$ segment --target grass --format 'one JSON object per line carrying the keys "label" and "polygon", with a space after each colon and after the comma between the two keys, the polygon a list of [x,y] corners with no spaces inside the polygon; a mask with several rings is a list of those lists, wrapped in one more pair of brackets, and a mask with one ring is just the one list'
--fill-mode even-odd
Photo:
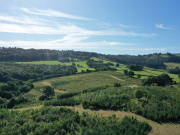
{"label": "grass", "polygon": [[57,61],[34,61],[32,62],[14,62],[17,64],[43,64],[50,65],[54,65],[63,64],[61,62]]}
{"label": "grass", "polygon": [[[140,74],[141,76],[140,80],[141,78],[141,80],[144,79],[148,78],[148,76],[153,75],[153,76],[157,76],[162,74],[164,73],[168,74],[171,78],[178,83],[180,82],[180,78],[178,78],[178,75],[169,73],[165,70],[161,69],[156,69],[152,68],[144,67],[143,71],[134,71],[135,75],[134,77],[137,78],[137,74]],[[127,65],[124,65],[120,66],[118,69],[117,67],[117,72],[123,73],[123,70],[129,70],[127,67]],[[174,68],[177,66],[179,66],[180,68],[180,64],[174,63],[168,63],[170,67],[171,65],[175,67]]]}
{"label": "grass", "polygon": [[175,54],[176,56],[180,56],[180,54]]}
{"label": "grass", "polygon": [[180,63],[175,63],[165,62],[164,64],[166,65],[168,69],[171,68],[173,68],[180,67]]}
{"label": "grass", "polygon": [[64,63],[57,61],[40,61],[26,62],[14,62],[17,64],[39,64],[52,65],[56,65],[60,64],[61,65],[65,65],[69,66],[73,64],[71,63],[75,63],[76,65],[76,67],[79,63],[80,67],[77,67],[77,70],[79,74],[81,71],[82,70],[86,71],[86,69],[88,69],[93,71],[96,69],[92,68],[89,68],[87,64],[86,65],[86,61],[78,61],[78,60],[74,62],[64,62]]}
{"label": "grass", "polygon": [[28,107],[15,109],[9,109],[9,111],[23,111],[33,109],[40,109],[44,106],[42,105],[37,105],[39,106]]}
{"label": "grass", "polygon": [[7,84],[3,82],[0,82],[0,86],[5,85]]}
{"label": "grass", "polygon": [[43,94],[41,90],[41,88],[44,86],[40,87],[42,86],[36,86],[35,84],[35,88],[30,91],[29,92],[24,94],[25,97],[27,98],[39,100],[37,99]]}
{"label": "grass", "polygon": [[162,54],[161,57],[168,58],[166,57],[170,57],[166,54]]}
{"label": "grass", "polygon": [[109,85],[107,86],[113,86],[115,82],[116,83],[120,83],[125,85],[126,82],[122,81],[123,80],[118,80],[118,78],[114,78],[113,76],[109,76],[111,72],[95,72],[93,73],[89,73],[73,75],[69,76],[61,77],[50,79],[43,81],[36,82],[34,83],[35,89],[42,86],[46,85],[50,85],[54,87],[56,91],[68,91],[66,92],[82,91],[84,89],[92,88],[97,87]]}

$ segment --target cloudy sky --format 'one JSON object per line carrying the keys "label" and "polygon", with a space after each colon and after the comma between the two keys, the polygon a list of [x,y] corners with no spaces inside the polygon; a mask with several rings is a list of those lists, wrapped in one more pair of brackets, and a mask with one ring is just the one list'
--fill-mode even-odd
{"label": "cloudy sky", "polygon": [[0,47],[18,47],[27,49],[29,48],[42,49],[73,50],[95,52],[109,54],[134,54],[132,55],[154,53],[159,52],[164,53],[168,52],[175,53],[180,53],[180,19],[179,15],[180,11],[180,0],[151,0],[147,1],[143,0],[5,0],[0,0]]}

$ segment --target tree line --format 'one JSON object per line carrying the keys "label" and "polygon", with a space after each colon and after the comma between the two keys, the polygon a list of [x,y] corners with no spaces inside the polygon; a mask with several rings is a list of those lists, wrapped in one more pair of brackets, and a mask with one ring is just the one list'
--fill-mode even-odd
{"label": "tree line", "polygon": [[71,61],[71,62],[75,59],[83,60],[87,60],[91,58],[91,57],[95,57],[111,61],[115,62],[129,65],[131,64],[135,64],[149,67],[154,68],[164,68],[165,70],[166,66],[165,67],[164,62],[180,62],[180,56],[178,56],[168,53],[168,57],[162,57],[161,54],[154,53],[156,54],[140,55],[136,56],[130,55],[110,55],[100,54],[92,52],[85,52],[69,50],[65,51],[63,50],[59,50],[39,49],[30,49],[14,48],[10,48],[0,47],[0,61],[22,61],[20,62],[27,61],[40,61],[55,60],[63,62]]}

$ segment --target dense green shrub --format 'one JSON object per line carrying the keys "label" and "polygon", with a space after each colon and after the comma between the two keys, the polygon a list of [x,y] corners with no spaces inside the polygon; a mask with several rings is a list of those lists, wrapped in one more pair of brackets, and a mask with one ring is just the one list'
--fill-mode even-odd
{"label": "dense green shrub", "polygon": [[146,79],[145,79],[142,81],[143,85],[148,85],[148,86],[152,84],[156,84],[155,83],[159,86],[163,86],[170,85],[173,83],[172,78],[171,79],[169,75],[164,73],[165,74],[163,74],[156,76],[150,76]]}
{"label": "dense green shrub", "polygon": [[87,134],[92,135],[114,135],[125,134],[132,135],[136,134],[141,135],[146,135],[151,129],[151,127],[145,122],[139,122],[137,119],[128,117],[124,117],[121,121],[114,115],[106,118],[107,117],[102,117],[92,116],[87,113],[83,113],[82,115],[79,115],[78,112],[65,108],[61,108],[43,107],[44,108],[38,110],[16,111],[11,111],[11,112],[5,109],[1,109],[0,112],[0,130],[1,134],[11,134],[15,135],[22,134],[33,134],[38,135],[47,134],[51,135],[60,134],[64,135],[65,134],[78,134],[83,135]]}
{"label": "dense green shrub", "polygon": [[174,94],[174,97],[171,97],[168,92],[169,91],[165,91],[161,88],[157,87],[151,87],[133,88],[135,89],[121,87],[119,88],[110,88],[93,92],[94,93],[87,93],[80,95],[75,96],[74,99],[81,102],[84,108],[95,109],[112,109],[126,111],[130,111],[134,113],[138,114],[142,116],[155,121],[159,121],[176,120],[180,118],[180,101],[177,96],[179,91],[173,91],[177,93],[177,94]]}

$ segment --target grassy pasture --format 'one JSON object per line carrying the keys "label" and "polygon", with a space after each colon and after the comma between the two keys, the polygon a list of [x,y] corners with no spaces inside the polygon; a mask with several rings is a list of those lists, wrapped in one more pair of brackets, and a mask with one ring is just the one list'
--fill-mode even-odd
{"label": "grassy pasture", "polygon": [[161,57],[168,58],[166,57],[170,57],[166,54],[162,54]]}
{"label": "grassy pasture", "polygon": [[[168,74],[171,78],[174,78],[172,79],[178,83],[180,82],[180,78],[179,80],[178,75],[175,74],[171,74],[169,73],[165,70],[160,69],[156,69],[145,67],[144,67],[143,71],[134,71],[135,75],[134,77],[137,78],[137,74],[140,74],[141,76],[140,80],[141,79],[145,79],[149,76],[151,75],[156,76],[160,75],[164,73]],[[117,68],[117,72],[123,73],[123,70],[128,70],[127,65],[123,65]],[[171,65],[171,64],[172,63],[168,64]],[[176,66],[178,65],[177,63]],[[180,68],[180,63],[179,66]],[[175,66],[175,63],[174,64]]]}
{"label": "grassy pasture", "polygon": [[54,65],[63,64],[61,62],[57,61],[33,61],[31,62],[14,62],[17,64],[43,64],[50,65]]}
{"label": "grassy pasture", "polygon": [[171,68],[180,67],[180,63],[173,63],[165,62],[164,64],[166,65],[168,69]]}
{"label": "grassy pasture", "polygon": [[77,91],[81,91],[84,89],[92,88],[97,87],[109,85],[107,86],[113,86],[115,82],[116,83],[120,83],[123,85],[125,85],[127,83],[123,80],[117,79],[119,78],[115,78],[109,73],[111,72],[93,72],[95,73],[90,73],[80,74],[69,76],[55,78],[42,81],[36,82],[34,84],[36,90],[39,87],[46,85],[50,85],[54,87],[56,91],[54,92],[63,91],[72,92]]}
{"label": "grassy pasture", "polygon": [[180,54],[175,54],[176,56],[180,56]]}
{"label": "grassy pasture", "polygon": [[86,65],[86,61],[82,61],[68,62],[64,62],[64,63],[57,61],[35,61],[31,62],[15,62],[18,64],[39,64],[52,65],[56,65],[60,64],[61,65],[65,65],[69,66],[73,64],[71,63],[75,63],[76,65],[79,64],[80,66],[81,67],[77,67],[78,72],[80,73],[82,69],[83,70],[86,71],[86,69],[92,70],[96,70],[93,68],[89,68],[87,64]]}

